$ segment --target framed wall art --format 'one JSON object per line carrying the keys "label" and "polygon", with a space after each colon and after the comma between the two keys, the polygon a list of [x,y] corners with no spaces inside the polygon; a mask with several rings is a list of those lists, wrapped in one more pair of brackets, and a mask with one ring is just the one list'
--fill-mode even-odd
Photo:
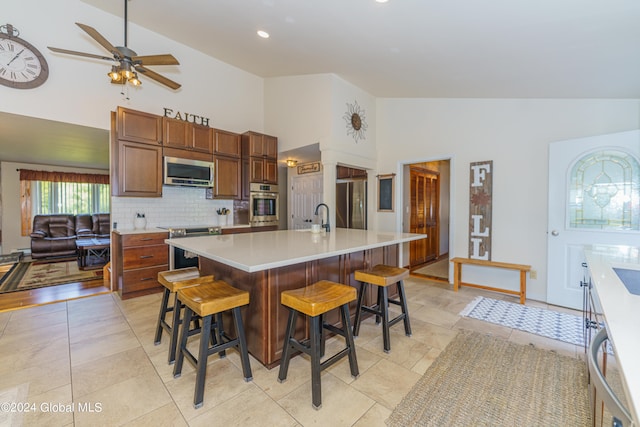
{"label": "framed wall art", "polygon": [[394,212],[394,184],[395,174],[385,174],[383,175],[377,175],[378,181],[378,212]]}

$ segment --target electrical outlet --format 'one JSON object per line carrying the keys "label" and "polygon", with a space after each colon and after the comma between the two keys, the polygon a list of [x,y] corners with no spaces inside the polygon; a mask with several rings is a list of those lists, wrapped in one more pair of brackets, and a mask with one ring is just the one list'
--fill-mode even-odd
{"label": "electrical outlet", "polygon": [[533,279],[537,279],[537,271],[535,270],[530,270],[530,277],[533,281]]}

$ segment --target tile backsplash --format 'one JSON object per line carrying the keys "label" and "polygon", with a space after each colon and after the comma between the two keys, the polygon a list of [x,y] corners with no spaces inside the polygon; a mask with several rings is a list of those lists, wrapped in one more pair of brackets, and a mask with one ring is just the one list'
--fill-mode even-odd
{"label": "tile backsplash", "polygon": [[137,213],[144,213],[147,221],[147,228],[162,226],[216,225],[218,225],[218,217],[216,210],[225,206],[231,212],[227,217],[227,225],[232,225],[234,221],[234,200],[210,200],[205,197],[206,190],[201,188],[170,186],[163,186],[163,198],[113,197],[111,203],[112,227],[115,222],[118,229],[129,230],[134,228],[133,223]]}

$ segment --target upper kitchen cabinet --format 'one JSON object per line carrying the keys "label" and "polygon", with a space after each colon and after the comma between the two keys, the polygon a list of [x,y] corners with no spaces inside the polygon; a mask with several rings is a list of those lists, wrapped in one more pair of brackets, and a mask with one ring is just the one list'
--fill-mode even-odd
{"label": "upper kitchen cabinet", "polygon": [[241,148],[241,135],[222,130],[216,129],[213,131],[214,137],[214,170],[215,180],[213,189],[207,189],[206,198],[229,199],[242,199],[242,171]]}
{"label": "upper kitchen cabinet", "polygon": [[123,140],[158,145],[162,145],[162,117],[148,113],[132,110],[118,106],[117,113],[117,138]]}
{"label": "upper kitchen cabinet", "polygon": [[272,136],[249,131],[242,135],[242,156],[249,159],[249,182],[254,183],[262,183],[277,184],[277,138]]}
{"label": "upper kitchen cabinet", "polygon": [[162,197],[162,148],[161,141],[162,117],[118,107],[117,112],[112,112],[111,117],[111,192],[113,196],[150,197]]}
{"label": "upper kitchen cabinet", "polygon": [[353,168],[342,166],[337,166],[337,179],[362,178],[367,178],[367,171],[362,169]]}
{"label": "upper kitchen cabinet", "polygon": [[244,133],[242,136],[243,140],[243,155],[251,157],[261,157],[273,159],[277,159],[277,138],[272,136],[257,133],[252,131]]}
{"label": "upper kitchen cabinet", "polygon": [[113,156],[112,169],[112,196],[148,197],[162,197],[162,151],[160,147],[155,147],[151,145],[124,140],[116,140],[111,152]]}
{"label": "upper kitchen cabinet", "polygon": [[167,117],[163,117],[163,129],[164,155],[174,157],[178,157],[198,160],[211,161],[211,155],[213,152],[213,129],[201,125]]}

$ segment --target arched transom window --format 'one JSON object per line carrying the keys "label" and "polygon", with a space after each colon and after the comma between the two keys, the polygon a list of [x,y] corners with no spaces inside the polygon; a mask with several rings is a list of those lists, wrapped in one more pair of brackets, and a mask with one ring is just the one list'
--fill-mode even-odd
{"label": "arched transom window", "polygon": [[627,231],[640,229],[640,165],[634,157],[622,151],[614,150],[603,150],[586,155],[576,162],[571,171],[568,208],[569,218],[569,228],[603,230],[622,230]]}

